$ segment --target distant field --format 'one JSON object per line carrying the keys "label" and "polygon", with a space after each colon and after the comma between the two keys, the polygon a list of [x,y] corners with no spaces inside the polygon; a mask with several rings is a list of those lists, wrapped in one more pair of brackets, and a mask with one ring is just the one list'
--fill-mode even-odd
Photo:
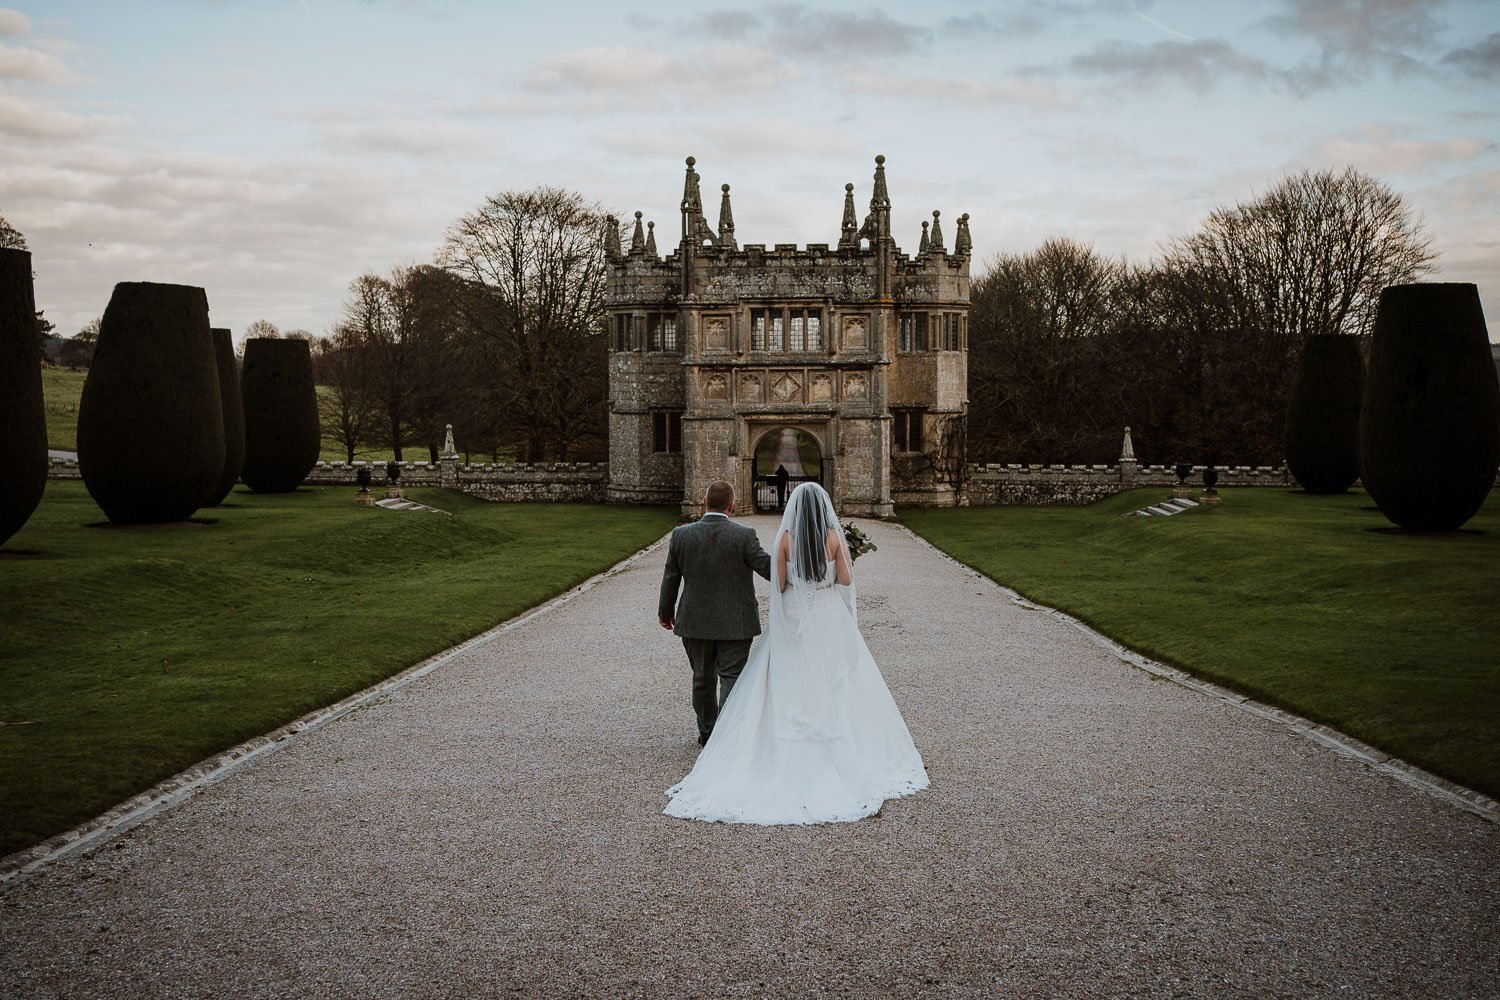
{"label": "distant field", "polygon": [[[45,367],[42,373],[49,449],[76,452],[78,406],[87,372]],[[394,451],[389,447],[363,446],[356,451],[355,460],[384,464],[394,459]],[[319,459],[326,462],[345,461],[349,458],[341,444],[325,433]],[[427,461],[430,457],[426,442],[404,444],[403,458],[407,461]],[[474,455],[475,461],[489,461],[489,456]],[[322,396],[332,390],[321,386],[317,389]]]}

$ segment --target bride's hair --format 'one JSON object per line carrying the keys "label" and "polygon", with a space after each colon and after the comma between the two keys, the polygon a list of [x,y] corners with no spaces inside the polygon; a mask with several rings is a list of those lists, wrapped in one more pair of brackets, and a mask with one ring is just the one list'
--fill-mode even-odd
{"label": "bride's hair", "polygon": [[790,531],[794,548],[793,559],[797,575],[803,579],[816,583],[821,581],[827,569],[827,532],[836,526],[836,522],[830,520],[832,509],[831,499],[820,484],[809,482],[800,486],[793,492],[790,502]]}

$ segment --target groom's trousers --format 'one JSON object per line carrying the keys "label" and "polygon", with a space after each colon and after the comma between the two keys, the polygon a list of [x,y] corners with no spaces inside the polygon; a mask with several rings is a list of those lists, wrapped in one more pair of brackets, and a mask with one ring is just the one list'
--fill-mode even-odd
{"label": "groom's trousers", "polygon": [[[692,698],[700,736],[705,737],[712,732],[719,710],[727,698],[748,659],[754,638],[719,640],[682,637],[693,672]],[[715,685],[716,678],[718,690],[716,698]]]}

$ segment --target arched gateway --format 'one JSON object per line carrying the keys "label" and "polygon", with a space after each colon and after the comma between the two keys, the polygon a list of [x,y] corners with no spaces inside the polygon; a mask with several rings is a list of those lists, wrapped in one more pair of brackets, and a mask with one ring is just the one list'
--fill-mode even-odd
{"label": "arched gateway", "polygon": [[727,184],[723,186],[717,234],[705,221],[694,159],[689,156],[681,208],[681,238],[676,251],[662,260],[637,211],[628,250],[622,244],[618,222],[609,220],[608,308],[610,460],[609,500],[620,502],[679,502],[684,513],[699,513],[706,484],[720,478],[734,483],[742,512],[760,500],[759,461],[768,439],[814,445],[820,479],[843,514],[889,517],[895,504],[954,503],[956,486],[941,477],[954,463],[937,455],[965,421],[970,242],[966,215],[959,217],[953,252],[945,248],[938,211],[924,227],[916,256],[907,258],[893,241],[883,157],[876,157],[873,192],[863,225],[856,218],[852,184],[846,185],[839,244],[737,246]]}

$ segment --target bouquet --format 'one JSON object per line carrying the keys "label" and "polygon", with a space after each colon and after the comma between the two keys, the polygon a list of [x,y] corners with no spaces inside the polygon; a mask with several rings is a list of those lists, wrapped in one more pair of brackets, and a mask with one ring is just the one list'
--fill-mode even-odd
{"label": "bouquet", "polygon": [[877,547],[869,538],[867,534],[850,522],[841,525],[850,555],[851,562],[866,553],[876,551]]}

